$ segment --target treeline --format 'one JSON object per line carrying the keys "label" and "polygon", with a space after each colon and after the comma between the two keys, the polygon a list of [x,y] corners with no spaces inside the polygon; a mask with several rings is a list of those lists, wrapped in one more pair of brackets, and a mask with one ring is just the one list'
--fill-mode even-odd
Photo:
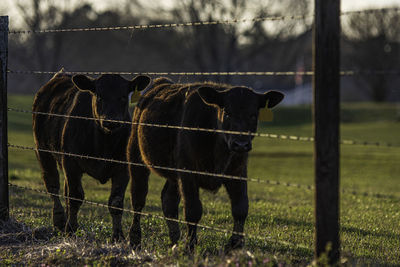
{"label": "treeline", "polygon": [[[195,26],[113,31],[92,31],[61,33],[29,34],[10,34],[9,39],[9,70],[32,70],[55,71],[62,67],[71,71],[117,71],[140,72],[175,72],[282,71],[310,70],[312,57],[312,16],[302,19],[287,19],[279,21]],[[100,12],[84,1],[73,7],[56,1],[42,0],[21,0],[14,3],[24,24],[17,28],[10,26],[14,31],[19,28],[32,30],[41,29],[85,28],[148,24],[159,24],[198,21],[211,21],[271,16],[286,16],[302,14],[312,15],[313,8],[308,0],[257,1],[253,0],[176,0],[174,5],[166,10],[156,6],[144,6],[138,1],[120,1],[121,5]],[[399,12],[386,12],[345,15],[343,22],[342,69],[353,69],[386,70],[399,69]],[[394,90],[393,85],[398,83],[397,76],[368,75],[348,78],[348,87],[354,90],[356,98],[378,101],[393,100]],[[171,78],[177,81],[206,80],[244,84],[259,89],[290,89],[296,87],[296,76],[273,76],[269,77],[251,76],[219,76],[199,77],[183,76]],[[10,92],[29,93],[35,92],[51,75],[23,75],[9,74],[9,88]],[[310,77],[303,77],[302,83],[310,83]]]}

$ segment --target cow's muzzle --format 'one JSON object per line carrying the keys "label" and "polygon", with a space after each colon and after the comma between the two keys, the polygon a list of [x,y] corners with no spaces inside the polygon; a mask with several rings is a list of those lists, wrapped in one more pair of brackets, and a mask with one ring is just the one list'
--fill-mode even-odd
{"label": "cow's muzzle", "polygon": [[230,150],[238,153],[242,153],[249,152],[252,148],[252,146],[251,141],[247,141],[233,140],[230,146]]}

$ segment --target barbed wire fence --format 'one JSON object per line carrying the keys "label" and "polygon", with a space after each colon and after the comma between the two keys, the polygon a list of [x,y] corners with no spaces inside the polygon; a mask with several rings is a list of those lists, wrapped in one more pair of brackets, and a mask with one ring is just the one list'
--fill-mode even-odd
{"label": "barbed wire fence", "polygon": [[[307,76],[313,76],[315,72],[311,71],[278,71],[256,72],[191,72],[115,72],[93,71],[64,71],[65,74],[73,75],[77,74],[92,75],[115,74],[124,75],[140,75],[163,76],[294,76],[298,75]],[[339,75],[343,76],[368,75],[400,75],[400,70],[349,70],[347,71],[341,71]],[[58,71],[31,71],[11,70],[7,70],[7,73],[14,74],[34,75],[49,74],[56,74]]]}
{"label": "barbed wire fence", "polygon": [[[276,16],[247,19],[240,19],[200,22],[175,23],[151,25],[142,25],[107,27],[64,29],[24,30],[15,30],[7,31],[5,35],[26,34],[35,34],[100,31],[142,30],[178,27],[194,27],[225,24],[250,23],[268,21],[293,20],[303,20],[315,17],[307,15],[295,15],[293,16]],[[233,176],[229,175],[174,168],[167,166],[146,165],[138,163],[96,157],[65,152],[66,151],[55,151],[7,143],[2,140],[2,147],[10,148],[20,150],[38,151],[61,155],[109,162],[119,164],[124,164],[140,166],[147,166],[152,168],[201,175],[214,176],[222,179],[243,180],[255,183],[299,188],[311,191],[316,187],[309,185],[305,185],[259,178],[252,178]],[[105,74],[138,75],[142,74],[158,76],[214,76],[218,75],[241,76],[293,76],[297,75],[312,76],[316,74],[312,71],[285,71],[235,72],[112,72],[90,71],[72,72],[66,71],[65,73],[73,75],[74,74],[97,75]],[[224,133],[242,135],[249,135],[274,139],[311,142],[315,141],[313,137],[305,137],[290,135],[282,135],[266,133],[252,133],[188,127],[173,125],[135,123],[142,126],[150,127],[167,128],[179,130],[194,131],[200,131],[212,133]],[[340,72],[340,76],[369,75],[400,75],[400,70],[345,70]],[[35,112],[15,107],[9,107],[5,106],[5,113],[10,112],[27,113],[50,116],[86,120],[95,120],[95,118],[40,112]],[[27,75],[57,74],[57,71],[31,70],[11,70],[3,67],[2,74]],[[341,140],[339,144],[348,145],[359,145],[385,147],[399,147],[390,143],[349,140]],[[352,190],[342,189],[342,193],[372,197],[394,199],[399,200],[396,196],[378,193],[362,192]],[[13,187],[22,190],[30,190],[42,194],[63,197],[63,196],[32,188],[21,186],[7,182],[7,186]],[[187,221],[168,218],[155,214],[141,212],[135,212],[137,213],[145,216],[174,221],[183,224],[191,224]],[[370,10],[343,12],[339,15],[344,16],[356,13],[364,13],[385,12],[389,9],[379,9],[377,10]],[[232,231],[216,227],[204,225],[196,224],[198,226],[205,229],[226,233],[232,233]],[[108,205],[80,199],[79,200],[89,205],[111,208]],[[109,120],[104,120],[110,122],[124,124],[131,126],[132,122]],[[276,242],[292,246],[297,244],[292,244],[282,241],[265,238],[269,241]],[[233,232],[250,238],[260,239],[262,237],[246,234]],[[135,213],[133,210],[125,209],[120,209],[126,212]],[[396,12],[400,11],[400,8],[391,8]],[[69,199],[78,200],[69,197],[64,197]],[[4,117],[2,124],[4,129]],[[0,46],[0,50],[5,49]],[[0,30],[4,32],[3,27]]]}
{"label": "barbed wire fence", "polygon": [[[121,124],[128,125],[137,125],[151,127],[164,128],[180,130],[197,131],[213,133],[219,133],[235,135],[247,135],[257,137],[263,137],[273,139],[288,140],[297,141],[314,142],[314,137],[308,137],[291,135],[287,135],[267,133],[254,133],[250,132],[230,131],[217,129],[213,129],[197,127],[192,127],[172,125],[157,124],[151,123],[144,123],[121,121],[119,120],[103,119],[104,122],[108,122]],[[96,118],[70,115],[49,113],[45,112],[40,112],[27,110],[16,108],[8,107],[7,110],[13,112],[25,113],[58,117],[67,118],[87,120],[92,121],[96,120]],[[389,143],[379,142],[348,140],[340,140],[340,144],[349,145],[378,146],[376,147],[400,147],[399,145]]]}
{"label": "barbed wire fence", "polygon": [[[199,175],[204,176],[212,176],[217,178],[230,180],[245,181],[253,183],[299,188],[306,190],[311,191],[315,189],[315,187],[311,185],[300,184],[282,181],[272,180],[265,178],[257,178],[236,176],[219,173],[212,173],[208,172],[162,166],[132,162],[92,156],[58,151],[53,150],[43,149],[26,146],[16,145],[8,143],[8,147],[13,149],[22,150],[27,150],[47,153],[78,158],[83,159],[87,159],[107,162],[119,164],[130,165],[142,167],[149,167],[153,169],[160,170],[171,171],[183,173]],[[341,192],[347,194],[369,197],[382,198],[396,200],[400,200],[400,197],[393,195],[386,194],[373,192],[366,192],[358,191],[354,190],[342,189]]]}
{"label": "barbed wire fence", "polygon": [[[24,30],[9,30],[8,33],[13,35],[16,34],[30,34],[53,33],[78,32],[99,31],[112,31],[135,30],[140,30],[159,29],[166,28],[189,27],[209,26],[214,25],[224,25],[244,23],[252,23],[270,21],[298,20],[312,19],[315,17],[311,15],[306,15],[301,15],[277,16],[270,16],[242,19],[219,20],[211,21],[199,21],[195,22],[175,23],[156,24],[146,25],[117,26],[109,27],[100,27],[78,28],[52,29]],[[379,12],[384,12],[391,11],[400,12],[400,8],[383,8],[379,9],[373,9],[357,11],[349,11],[340,13],[341,16],[347,16],[353,14],[371,14]]]}

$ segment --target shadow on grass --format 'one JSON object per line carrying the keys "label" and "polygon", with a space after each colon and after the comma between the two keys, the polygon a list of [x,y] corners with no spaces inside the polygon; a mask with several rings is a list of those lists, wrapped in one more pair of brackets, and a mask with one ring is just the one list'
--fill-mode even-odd
{"label": "shadow on grass", "polygon": [[346,258],[346,263],[342,265],[345,266],[399,266],[398,262],[389,264],[388,261],[381,260],[377,260],[376,258],[368,256],[357,256],[351,253],[346,251],[342,251],[342,258]]}
{"label": "shadow on grass", "polygon": [[33,133],[32,132],[32,122],[28,121],[15,121],[12,120],[8,121],[8,127],[10,131],[17,132],[21,132],[29,134]]}
{"label": "shadow on grass", "polygon": [[285,151],[279,152],[271,152],[253,151],[255,152],[250,152],[249,157],[257,157],[276,158],[299,158],[301,157],[310,158],[314,157],[312,153],[302,152],[283,152]]}
{"label": "shadow on grass", "polygon": [[[257,216],[253,216],[252,220],[265,222],[261,224],[260,227],[270,227],[275,225],[286,226],[292,226],[309,229],[314,229],[315,225],[314,223],[303,221],[279,217],[274,217],[269,220],[262,220],[262,218],[257,218]],[[400,235],[392,233],[388,231],[375,231],[365,230],[354,227],[345,226],[341,226],[341,232],[352,234],[356,234],[360,235],[364,237],[368,236],[388,238],[396,240],[400,240]]]}
{"label": "shadow on grass", "polygon": [[44,241],[42,240],[48,241],[54,234],[53,228],[47,227],[43,227],[31,229],[31,228],[23,223],[19,222],[12,218],[8,219],[10,220],[4,221],[0,221],[0,247],[5,247],[29,242],[30,243],[37,241]]}
{"label": "shadow on grass", "polygon": [[265,252],[266,251],[274,254],[278,253],[283,254],[290,254],[291,256],[295,256],[295,258],[301,258],[302,260],[306,260],[311,261],[313,257],[313,248],[304,247],[296,244],[291,244],[283,242],[270,240],[266,239],[267,240],[261,240],[247,239],[247,243],[249,247],[255,247],[260,250]]}
{"label": "shadow on grass", "polygon": [[341,229],[342,232],[345,232],[360,235],[364,237],[370,236],[379,237],[389,238],[397,240],[400,240],[400,236],[399,234],[395,234],[388,231],[371,231],[367,230],[359,229],[355,227],[342,226]]}
{"label": "shadow on grass", "polygon": [[40,170],[37,162],[36,158],[27,158],[25,157],[21,158],[17,157],[13,156],[15,157],[9,157],[9,170],[14,169],[21,169],[19,170],[26,169],[31,169],[39,171]]}

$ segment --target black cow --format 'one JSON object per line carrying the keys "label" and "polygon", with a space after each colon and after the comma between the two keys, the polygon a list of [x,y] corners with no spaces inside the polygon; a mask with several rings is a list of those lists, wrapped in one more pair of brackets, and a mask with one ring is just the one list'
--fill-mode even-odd
{"label": "black cow", "polygon": [[[37,114],[33,113],[33,132],[37,149],[56,151],[95,157],[126,161],[126,148],[130,131],[130,124],[125,124],[106,121],[109,120],[130,121],[128,96],[131,91],[145,89],[150,84],[150,78],[146,76],[138,76],[131,81],[126,80],[119,75],[103,75],[95,79],[82,75],[68,75],[60,71],[36,93],[32,111],[94,118],[94,120],[76,119]],[[66,196],[76,199],[84,199],[84,192],[81,182],[82,175],[86,173],[104,184],[111,178],[112,186],[109,202],[110,206],[122,208],[124,196],[129,179],[127,165],[54,153],[50,153],[38,150],[36,154],[40,164],[44,181],[48,192],[58,195],[60,186],[57,162],[65,175],[64,191]],[[66,204],[67,217],[58,196],[53,195],[53,225],[61,231],[75,232],[78,226],[77,219],[77,213],[83,201],[67,199]],[[113,231],[112,240],[118,240],[123,238],[121,223],[122,211],[117,209],[110,208],[113,224]]]}
{"label": "black cow", "polygon": [[[163,214],[168,218],[178,219],[178,205],[182,195],[184,204],[185,220],[195,224],[199,222],[202,214],[202,206],[199,196],[199,187],[216,192],[223,184],[229,194],[234,222],[233,233],[227,246],[228,249],[242,247],[244,243],[242,232],[248,211],[247,182],[242,180],[235,180],[162,169],[154,166],[158,166],[229,175],[247,177],[247,167],[248,153],[251,149],[253,136],[247,134],[213,133],[201,131],[183,130],[147,126],[144,123],[246,132],[256,133],[259,110],[267,105],[269,109],[275,106],[284,98],[282,93],[275,91],[271,91],[264,93],[258,93],[247,87],[211,83],[175,84],[166,78],[160,78],[154,81],[154,86],[143,95],[134,111],[132,129],[128,145],[128,161],[145,164],[147,167],[136,165],[130,165],[129,172],[131,179],[131,195],[132,205],[135,211],[141,211],[144,206],[148,188],[148,178],[150,169],[167,180],[161,194]],[[140,247],[141,240],[140,215],[135,213],[130,231],[130,242],[135,247]],[[170,239],[174,245],[180,237],[179,224],[175,222],[167,220]],[[191,252],[197,241],[195,225],[188,225],[188,240],[185,247]]]}

